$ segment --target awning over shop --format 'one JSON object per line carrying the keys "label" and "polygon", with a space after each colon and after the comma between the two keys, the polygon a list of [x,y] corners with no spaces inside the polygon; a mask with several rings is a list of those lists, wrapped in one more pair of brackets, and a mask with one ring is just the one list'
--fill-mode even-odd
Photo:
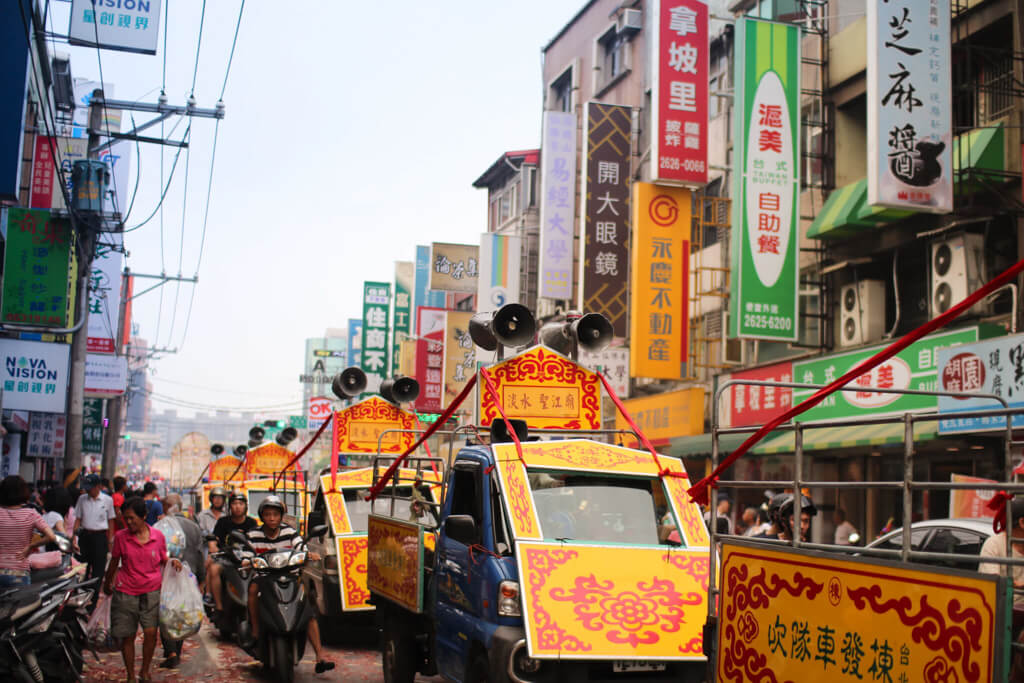
{"label": "awning over shop", "polygon": [[[904,428],[900,423],[870,425],[851,425],[808,429],[804,429],[803,446],[805,451],[815,451],[862,446],[877,446],[903,444]],[[761,455],[791,453],[795,451],[793,431],[769,436],[750,451]],[[914,435],[915,441],[933,440],[936,436],[937,422],[914,424]]]}
{"label": "awning over shop", "polygon": [[[659,449],[662,454],[677,457],[690,457],[711,454],[711,434],[701,434],[692,436],[676,437],[671,439],[667,449]],[[719,454],[730,453],[738,447],[751,434],[721,434],[719,438]]]}
{"label": "awning over shop", "polygon": [[[984,171],[992,171],[1001,172],[1005,170],[1005,147],[1003,126],[973,129],[956,137],[953,146],[953,166],[956,174],[968,175],[965,171],[970,169],[972,175],[984,175]],[[967,191],[972,191],[977,188],[971,187],[969,178],[958,178],[963,182],[968,183]]]}

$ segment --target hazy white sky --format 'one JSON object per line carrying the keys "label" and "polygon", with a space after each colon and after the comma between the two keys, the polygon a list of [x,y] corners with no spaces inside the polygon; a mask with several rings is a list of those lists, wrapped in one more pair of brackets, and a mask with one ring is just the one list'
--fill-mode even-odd
{"label": "hazy white sky", "polygon": [[[448,3],[248,0],[225,95],[226,117],[220,126],[205,243],[199,263],[214,121],[193,120],[190,157],[182,154],[164,205],[162,248],[160,216],[126,236],[130,268],[138,273],[199,274],[190,321],[185,335],[192,285],[168,285],[133,302],[139,334],[155,346],[180,350],[152,363],[155,394],[233,409],[294,403],[293,414],[299,411],[304,340],[359,316],[363,280],[392,280],[395,260],[415,260],[415,245],[432,241],[475,242],[486,227],[486,195],[470,185],[503,151],[539,146],[541,115],[541,48],[583,6],[584,0],[457,1]],[[156,102],[166,55],[166,91],[171,104],[184,104],[191,91],[202,0],[166,0],[168,45],[153,56],[101,51],[103,79],[115,86],[115,98]],[[241,0],[210,0],[206,6],[195,91],[198,107],[213,108],[222,86]],[[146,144],[133,162],[141,171],[138,196],[126,224],[131,228],[151,213],[160,195],[160,146]],[[98,50],[57,44],[53,48],[72,53],[72,76],[100,79]],[[51,2],[51,31],[66,35],[70,2]],[[169,173],[175,148],[165,147],[164,170]],[[189,122],[183,121],[173,135],[179,139]],[[136,114],[137,124],[153,115]]]}

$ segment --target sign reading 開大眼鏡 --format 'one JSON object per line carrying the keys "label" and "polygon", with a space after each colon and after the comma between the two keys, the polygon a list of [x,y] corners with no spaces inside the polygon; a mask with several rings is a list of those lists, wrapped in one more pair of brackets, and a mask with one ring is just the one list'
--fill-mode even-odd
{"label": "sign reading \u958b\u5927\u773c\u93e1", "polygon": [[867,3],[867,121],[868,159],[868,204],[936,213],[949,213],[953,207],[951,60],[949,3],[936,0],[888,0]]}
{"label": "sign reading \u958b\u5927\u773c\u93e1", "polygon": [[729,335],[735,337],[795,341],[798,337],[799,146],[800,78],[800,26],[742,18],[736,23],[736,126],[734,138],[736,145],[732,220],[733,236],[731,249],[733,281],[730,296]]}
{"label": "sign reading \u958b\u5927\u773c\u93e1", "polygon": [[563,300],[573,299],[573,259],[576,174],[576,115],[572,112],[544,111],[542,129],[540,230],[538,275],[539,279],[538,296]]}

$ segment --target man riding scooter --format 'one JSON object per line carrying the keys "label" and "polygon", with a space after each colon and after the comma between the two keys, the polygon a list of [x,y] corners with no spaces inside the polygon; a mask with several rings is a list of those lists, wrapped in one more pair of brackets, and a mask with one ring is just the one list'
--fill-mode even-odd
{"label": "man riding scooter", "polygon": [[246,533],[258,526],[257,522],[247,515],[248,502],[246,496],[240,493],[232,493],[229,500],[229,516],[223,516],[218,519],[213,529],[213,535],[217,538],[208,542],[209,554],[205,563],[207,584],[215,605],[214,620],[221,626],[220,622],[224,614],[224,603],[222,575],[225,567],[223,563],[214,559],[214,554],[226,547],[228,536],[236,530]]}
{"label": "man riding scooter", "polygon": [[[253,551],[260,555],[293,548],[303,543],[302,537],[295,528],[283,523],[283,518],[286,513],[285,503],[276,495],[270,495],[259,504],[258,513],[262,525],[247,532],[247,536]],[[251,651],[259,640],[260,628],[260,614],[259,605],[260,585],[254,579],[249,586],[248,607],[250,628],[249,637],[242,646]],[[315,672],[321,673],[334,669],[336,664],[324,658],[317,619],[311,618],[307,626],[308,639],[314,650],[316,659]],[[315,561],[320,559],[316,553],[308,553],[308,559]]]}

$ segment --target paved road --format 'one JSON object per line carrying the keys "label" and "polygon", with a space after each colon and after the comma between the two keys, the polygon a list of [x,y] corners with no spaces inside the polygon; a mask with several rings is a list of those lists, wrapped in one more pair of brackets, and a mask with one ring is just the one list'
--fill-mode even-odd
{"label": "paved road", "polygon": [[[260,664],[235,645],[219,641],[214,630],[205,624],[198,636],[185,641],[181,668],[173,671],[155,667],[162,659],[162,649],[158,643],[152,678],[153,683],[189,680],[198,681],[212,680],[221,683],[232,683],[246,681],[272,681],[271,677],[262,673]],[[342,681],[356,683],[383,682],[380,659],[373,633],[365,630],[346,638],[344,643],[335,643],[325,646],[328,658],[338,665],[333,671],[319,675],[315,674],[312,650],[307,646],[306,656],[297,668],[295,680],[299,683],[311,683],[315,681]],[[126,680],[120,653],[100,654],[101,661],[97,664],[90,653],[87,657],[87,666],[84,679],[87,683],[107,683]],[[417,683],[439,683],[442,679],[435,677],[417,677]],[[137,669],[141,661],[141,636],[136,647]]]}

